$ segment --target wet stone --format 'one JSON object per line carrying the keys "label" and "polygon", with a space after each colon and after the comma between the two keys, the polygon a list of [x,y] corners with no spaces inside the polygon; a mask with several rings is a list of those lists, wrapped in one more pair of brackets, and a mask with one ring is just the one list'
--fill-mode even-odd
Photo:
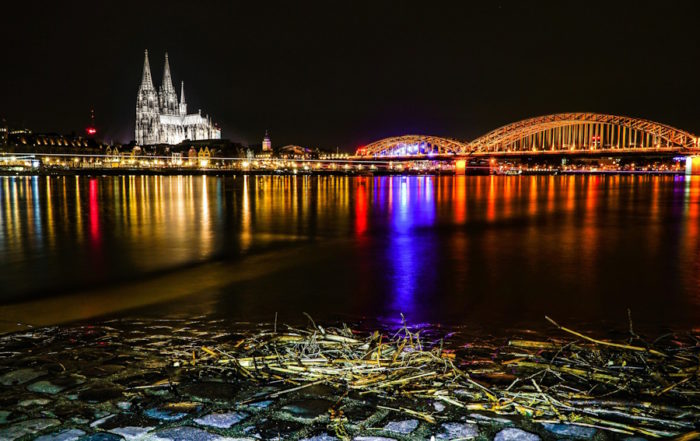
{"label": "wet stone", "polygon": [[87,389],[79,392],[78,399],[90,402],[103,402],[123,397],[123,387],[111,383],[101,382],[92,385]]}
{"label": "wet stone", "polygon": [[217,400],[224,400],[234,398],[240,389],[237,385],[230,383],[209,381],[187,384],[179,390],[180,392],[186,395],[202,399]]}
{"label": "wet stone", "polygon": [[194,422],[200,425],[225,429],[227,429],[243,420],[247,418],[248,414],[241,412],[230,412],[226,413],[212,413],[200,418],[195,419]]}
{"label": "wet stone", "polygon": [[361,436],[353,438],[353,441],[395,441],[395,439],[393,438],[382,437],[368,436]]}
{"label": "wet stone", "polygon": [[149,432],[155,428],[153,427],[131,426],[125,427],[117,427],[109,430],[109,432],[123,437],[127,440],[138,439],[142,439]]}
{"label": "wet stone", "polygon": [[419,422],[415,419],[409,419],[411,420],[398,421],[394,421],[390,422],[384,426],[384,430],[405,435],[410,433],[414,431],[418,426]]}
{"label": "wet stone", "polygon": [[274,401],[268,400],[264,400],[266,401],[262,401],[251,403],[247,406],[255,409],[265,409],[269,407],[273,402]]}
{"label": "wet stone", "polygon": [[187,415],[187,413],[176,411],[178,410],[164,409],[153,408],[145,411],[143,414],[151,418],[163,421],[176,421],[185,418]]}
{"label": "wet stone", "polygon": [[36,399],[29,399],[23,400],[18,403],[18,405],[22,407],[43,406],[50,403],[52,401],[51,400],[43,398],[38,398]]}
{"label": "wet stone", "polygon": [[468,416],[475,420],[487,422],[491,424],[506,425],[510,425],[514,423],[509,419],[492,416],[489,416],[476,413],[473,413]]}
{"label": "wet stone", "polygon": [[297,422],[273,420],[257,427],[260,437],[265,440],[290,438],[290,434],[295,433],[304,427],[305,425]]}
{"label": "wet stone", "polygon": [[177,441],[216,441],[231,440],[231,438],[224,438],[219,435],[213,434],[201,429],[188,426],[182,426],[174,428],[162,430],[155,433],[155,437],[160,440],[160,439]]}
{"label": "wet stone", "polygon": [[546,430],[557,435],[567,437],[578,439],[591,439],[596,433],[596,428],[568,424],[546,423],[542,425]]}
{"label": "wet stone", "polygon": [[442,431],[437,435],[437,439],[465,439],[474,438],[479,435],[478,427],[476,425],[467,423],[459,423],[451,422],[449,423],[444,423],[441,427]]}
{"label": "wet stone", "polygon": [[64,387],[54,384],[46,380],[44,380],[33,383],[27,387],[28,390],[33,392],[49,394],[56,394],[62,391]]}
{"label": "wet stone", "polygon": [[441,402],[436,402],[438,401],[434,402],[433,401],[433,406],[436,412],[439,412],[437,413],[444,411],[444,410],[446,406]]}
{"label": "wet stone", "polygon": [[104,364],[106,365],[94,366],[88,366],[84,368],[79,372],[89,378],[101,378],[109,376],[117,373],[123,370],[124,366],[112,364]]}
{"label": "wet stone", "polygon": [[0,424],[4,424],[8,422],[8,419],[12,412],[3,410],[0,410]]}
{"label": "wet stone", "polygon": [[30,368],[26,368],[9,372],[1,376],[0,377],[0,384],[7,386],[24,384],[46,374],[46,371],[32,369]]}
{"label": "wet stone", "polygon": [[60,424],[60,421],[56,419],[40,418],[22,421],[0,430],[0,439],[5,440],[14,440],[30,434],[35,434],[49,428]]}
{"label": "wet stone", "polygon": [[101,432],[89,435],[80,439],[80,441],[123,441],[124,439],[123,437],[110,433]]}
{"label": "wet stone", "polygon": [[80,439],[86,433],[79,429],[68,429],[62,431],[46,435],[41,436],[35,439],[35,441],[76,441]]}
{"label": "wet stone", "polygon": [[316,435],[309,438],[305,438],[300,440],[301,441],[339,441],[339,439],[338,438],[327,434],[328,433],[324,433],[322,434]]}
{"label": "wet stone", "polygon": [[313,419],[328,412],[329,407],[333,404],[329,401],[321,399],[308,399],[292,402],[282,407],[281,410],[293,416],[306,419]]}
{"label": "wet stone", "polygon": [[114,432],[114,429],[120,429],[131,427],[151,427],[157,424],[156,420],[148,418],[139,414],[127,413],[123,413],[112,416],[99,424],[99,429],[107,431]]}
{"label": "wet stone", "polygon": [[506,428],[497,433],[493,441],[540,441],[540,437],[538,435],[530,433],[520,429],[514,428]]}

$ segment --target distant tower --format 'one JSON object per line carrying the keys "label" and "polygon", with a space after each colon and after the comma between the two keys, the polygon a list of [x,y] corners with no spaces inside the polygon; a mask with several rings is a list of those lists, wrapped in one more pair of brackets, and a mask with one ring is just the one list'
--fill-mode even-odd
{"label": "distant tower", "polygon": [[182,81],[181,84],[180,104],[179,105],[179,114],[184,117],[187,113],[187,106],[185,98],[184,85],[184,81]]}
{"label": "distant tower", "polygon": [[159,129],[159,108],[158,97],[152,81],[148,55],[148,51],[145,49],[144,63],[142,81],[137,95],[136,114],[135,137],[137,144],[142,145],[154,144],[158,142],[157,134]]}
{"label": "distant tower", "polygon": [[262,149],[264,152],[268,152],[272,151],[272,146],[270,138],[268,134],[268,131],[266,130],[264,138],[262,144]]}
{"label": "distant tower", "polygon": [[165,63],[163,77],[163,81],[159,93],[161,114],[169,115],[177,115],[179,112],[177,95],[174,88],[171,76],[167,51],[165,57]]}
{"label": "distant tower", "polygon": [[87,128],[86,126],[86,132],[89,137],[93,137],[96,135],[97,131],[95,123],[95,116],[94,109],[91,109],[90,116],[90,122],[88,126]]}

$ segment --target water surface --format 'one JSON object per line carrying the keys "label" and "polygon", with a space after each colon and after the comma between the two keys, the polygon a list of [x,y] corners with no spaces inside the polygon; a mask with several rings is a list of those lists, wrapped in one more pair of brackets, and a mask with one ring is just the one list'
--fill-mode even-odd
{"label": "water surface", "polygon": [[0,177],[0,318],[6,327],[19,321],[42,324],[95,316],[205,315],[236,320],[272,320],[277,311],[281,320],[298,318],[304,310],[319,320],[399,320],[401,313],[414,322],[471,326],[493,330],[517,327],[545,327],[544,314],[586,329],[627,327],[627,308],[631,309],[636,326],[658,333],[667,328],[695,328],[700,307],[700,179],[664,176],[365,177],[263,176],[251,177],[153,176],[118,177]]}

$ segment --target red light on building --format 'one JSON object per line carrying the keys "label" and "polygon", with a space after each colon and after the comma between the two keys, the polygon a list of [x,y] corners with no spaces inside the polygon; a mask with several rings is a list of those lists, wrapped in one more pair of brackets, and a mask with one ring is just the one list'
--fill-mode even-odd
{"label": "red light on building", "polygon": [[91,136],[95,135],[97,132],[96,128],[92,127],[87,127],[86,130],[87,134]]}

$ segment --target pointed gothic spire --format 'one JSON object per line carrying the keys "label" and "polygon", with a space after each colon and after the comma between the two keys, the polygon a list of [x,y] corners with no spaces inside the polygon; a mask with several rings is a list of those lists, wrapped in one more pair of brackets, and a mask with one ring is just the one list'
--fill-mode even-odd
{"label": "pointed gothic spire", "polygon": [[165,63],[164,72],[163,76],[162,89],[166,92],[174,91],[174,87],[172,81],[169,64],[167,51],[165,54]]}
{"label": "pointed gothic spire", "polygon": [[186,102],[185,98],[184,85],[184,81],[181,81],[181,89],[180,100],[180,104],[185,104]]}
{"label": "pointed gothic spire", "polygon": [[144,63],[142,80],[140,88],[143,90],[146,89],[154,89],[151,74],[148,55],[148,49],[145,50]]}

